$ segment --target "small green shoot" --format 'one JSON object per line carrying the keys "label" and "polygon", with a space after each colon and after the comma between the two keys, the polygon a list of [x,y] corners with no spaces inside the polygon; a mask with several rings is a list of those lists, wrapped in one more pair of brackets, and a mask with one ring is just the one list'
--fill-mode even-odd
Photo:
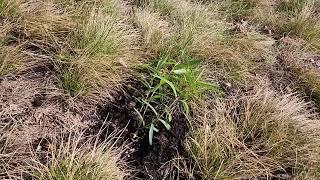
{"label": "small green shoot", "polygon": [[[141,121],[140,125],[144,128],[149,128],[149,144],[152,145],[152,140],[155,132],[159,131],[160,127],[164,127],[166,130],[170,130],[173,117],[174,114],[181,110],[184,115],[188,118],[190,111],[189,102],[197,99],[204,95],[206,91],[218,91],[219,89],[218,84],[209,83],[202,80],[201,61],[192,58],[186,55],[181,56],[174,59],[167,55],[163,56],[160,56],[159,60],[150,65],[146,65],[143,67],[146,72],[146,76],[140,81],[144,84],[146,91],[140,94],[140,97],[134,97],[138,103],[139,107],[135,109]],[[145,122],[148,118],[149,122]]]}

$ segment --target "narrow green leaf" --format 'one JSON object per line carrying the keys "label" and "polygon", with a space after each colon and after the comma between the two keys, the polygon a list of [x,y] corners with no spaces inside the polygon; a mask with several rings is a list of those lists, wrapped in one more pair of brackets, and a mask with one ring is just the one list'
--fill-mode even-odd
{"label": "narrow green leaf", "polygon": [[168,109],[168,106],[166,106],[165,111],[167,115],[168,121],[171,122],[172,121],[172,117],[171,113]]}
{"label": "narrow green leaf", "polygon": [[178,74],[183,74],[187,73],[187,69],[177,69],[172,71],[175,72],[173,73],[180,75]]}
{"label": "narrow green leaf", "polygon": [[208,90],[219,90],[219,86],[216,84],[204,82],[198,82],[197,85],[202,88]]}
{"label": "narrow green leaf", "polygon": [[155,95],[154,94],[153,99],[158,99],[162,98],[162,95],[161,95],[157,94],[159,95]]}
{"label": "narrow green leaf", "polygon": [[162,81],[169,85],[173,91],[173,92],[175,96],[176,98],[177,96],[177,92],[175,87],[173,83],[166,79],[166,78],[158,76],[159,75],[152,75],[157,78],[158,78]]}
{"label": "narrow green leaf", "polygon": [[151,124],[149,130],[149,144],[152,145],[153,137],[154,128],[154,124]]}
{"label": "narrow green leaf", "polygon": [[176,64],[174,67],[174,69],[188,69],[189,65],[185,63],[179,63],[181,64]]}
{"label": "narrow green leaf", "polygon": [[143,126],[145,126],[145,122],[143,117],[139,111],[135,108],[134,109],[135,111],[138,115],[141,122]]}
{"label": "narrow green leaf", "polygon": [[162,69],[163,67],[167,62],[168,58],[166,56],[165,58],[161,58],[160,62],[159,60],[156,67],[157,71],[158,70]]}
{"label": "narrow green leaf", "polygon": [[181,101],[184,109],[184,111],[188,116],[190,112],[190,111],[188,103],[187,104],[186,100],[183,100]]}
{"label": "narrow green leaf", "polygon": [[155,127],[153,127],[153,130],[156,132],[160,132],[158,131],[160,130]]}
{"label": "narrow green leaf", "polygon": [[149,103],[147,101],[143,100],[142,100],[144,104],[152,110],[157,117],[158,115],[158,114],[154,107]]}
{"label": "narrow green leaf", "polygon": [[201,62],[200,60],[192,60],[187,63],[191,66],[198,66],[202,63]]}
{"label": "narrow green leaf", "polygon": [[153,123],[150,125],[149,132],[149,144],[152,145],[153,140],[154,132],[159,132],[159,130],[155,127]]}
{"label": "narrow green leaf", "polygon": [[169,125],[166,121],[165,121],[161,119],[159,119],[161,123],[162,121],[162,123],[168,131],[169,130],[171,129],[170,123]]}
{"label": "narrow green leaf", "polygon": [[144,80],[146,79],[141,79],[142,84],[146,87],[150,89],[151,87],[151,86],[148,81]]}
{"label": "narrow green leaf", "polygon": [[165,82],[160,82],[157,86],[152,89],[151,92],[156,92],[160,87],[161,89],[161,87],[164,83]]}

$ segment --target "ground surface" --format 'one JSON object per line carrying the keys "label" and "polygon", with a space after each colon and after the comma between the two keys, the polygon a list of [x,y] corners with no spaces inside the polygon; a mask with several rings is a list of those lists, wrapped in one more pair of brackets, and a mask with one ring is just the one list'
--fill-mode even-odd
{"label": "ground surface", "polygon": [[308,179],[320,179],[320,123],[319,119],[320,95],[320,3],[316,0],[231,0],[212,1],[208,0],[86,0],[0,0],[0,179],[48,179],[52,180],[123,179]]}

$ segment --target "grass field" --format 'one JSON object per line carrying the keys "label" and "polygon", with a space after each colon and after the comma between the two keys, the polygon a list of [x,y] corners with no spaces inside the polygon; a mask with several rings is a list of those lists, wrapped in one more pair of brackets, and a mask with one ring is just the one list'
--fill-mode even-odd
{"label": "grass field", "polygon": [[81,180],[152,179],[156,180],[171,179],[209,180],[228,179],[320,179],[320,1],[316,0],[0,0],[0,179]]}

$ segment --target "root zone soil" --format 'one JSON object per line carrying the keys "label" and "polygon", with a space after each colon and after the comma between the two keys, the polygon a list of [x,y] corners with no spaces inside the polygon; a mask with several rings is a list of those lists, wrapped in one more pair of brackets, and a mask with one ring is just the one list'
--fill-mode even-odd
{"label": "root zone soil", "polygon": [[[170,130],[162,129],[157,133],[154,134],[153,145],[149,145],[149,137],[147,128],[143,129],[139,128],[138,121],[139,123],[138,117],[133,108],[133,101],[132,94],[123,94],[118,96],[114,102],[107,105],[101,106],[98,107],[98,112],[100,116],[100,120],[92,129],[96,132],[100,130],[103,123],[106,123],[108,127],[106,131],[109,131],[101,134],[107,134],[116,131],[123,131],[120,144],[125,142],[129,145],[129,149],[126,155],[131,167],[135,170],[134,177],[136,179],[151,179],[160,180],[170,176],[164,166],[171,160],[178,157],[188,159],[185,151],[183,147],[183,143],[189,130],[183,114],[174,114]],[[179,179],[188,179],[183,174],[179,174]],[[178,171],[173,168],[170,173],[178,174],[180,172],[171,172],[174,171]],[[193,167],[190,161],[186,163]],[[107,122],[103,121],[107,120]]]}

